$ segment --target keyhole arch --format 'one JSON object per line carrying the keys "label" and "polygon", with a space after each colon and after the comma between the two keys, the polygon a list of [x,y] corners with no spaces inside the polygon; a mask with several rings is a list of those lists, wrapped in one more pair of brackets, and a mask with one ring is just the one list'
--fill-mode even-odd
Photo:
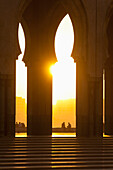
{"label": "keyhole arch", "polygon": [[[53,116],[52,122],[53,126],[53,134],[54,136],[54,131],[58,130],[63,122],[66,123],[66,127],[68,126],[68,122],[71,128],[72,125],[72,129],[68,129],[68,128],[66,129],[70,131],[69,132],[72,130],[73,131],[72,133],[75,137],[76,119],[76,72],[76,63],[75,65],[74,60],[72,57],[72,52],[74,44],[74,30],[71,19],[70,20],[69,14],[66,14],[62,19],[57,28],[55,35],[54,46],[57,59],[58,60],[52,68],[53,78],[53,111],[52,118]],[[63,130],[62,128],[59,130]],[[62,102],[62,107],[61,105]],[[59,109],[60,107],[60,111]],[[70,115],[69,113],[70,111]]]}

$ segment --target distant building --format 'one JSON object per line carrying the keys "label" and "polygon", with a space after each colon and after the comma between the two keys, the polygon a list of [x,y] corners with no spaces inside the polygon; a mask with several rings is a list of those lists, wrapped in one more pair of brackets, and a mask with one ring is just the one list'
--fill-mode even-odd
{"label": "distant building", "polygon": [[16,97],[16,122],[22,122],[26,125],[24,126],[27,126],[27,105],[24,98],[20,97]]}

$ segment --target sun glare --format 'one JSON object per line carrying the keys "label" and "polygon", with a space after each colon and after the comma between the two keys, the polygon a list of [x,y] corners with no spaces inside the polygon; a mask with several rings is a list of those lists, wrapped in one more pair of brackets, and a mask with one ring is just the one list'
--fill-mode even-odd
{"label": "sun glare", "polygon": [[58,100],[75,99],[76,93],[75,89],[76,83],[76,79],[75,81],[76,75],[76,62],[75,64],[73,60],[71,57],[63,63],[62,62],[58,62],[53,66],[52,66],[53,82],[53,104],[54,106],[57,102],[57,100]]}
{"label": "sun glare", "polygon": [[[55,51],[58,62],[56,63],[51,68],[51,72],[53,76],[53,121],[53,128],[58,127],[60,127],[62,122],[66,122],[66,124],[69,120],[74,128],[75,126],[75,108],[76,88],[76,63],[74,63],[74,59],[71,57],[72,49],[73,51],[74,39],[74,32],[71,20],[68,14],[62,19],[62,20],[59,26],[58,27],[55,38]],[[66,106],[67,105],[68,105],[70,106]]]}

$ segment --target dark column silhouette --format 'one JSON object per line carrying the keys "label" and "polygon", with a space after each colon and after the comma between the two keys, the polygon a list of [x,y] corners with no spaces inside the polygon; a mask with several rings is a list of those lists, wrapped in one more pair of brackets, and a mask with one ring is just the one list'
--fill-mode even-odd
{"label": "dark column silhouette", "polygon": [[89,131],[88,116],[89,109],[88,108],[89,105],[88,100],[88,81],[86,69],[85,63],[82,61],[77,61],[76,66],[76,129],[77,137],[81,137],[90,135],[89,134]]}
{"label": "dark column silhouette", "polygon": [[28,80],[28,88],[29,86],[28,93],[28,135],[51,135],[52,133],[52,76],[49,71],[49,67],[44,67],[44,62],[40,62],[42,63],[38,63],[34,66],[28,70],[29,79]]}
{"label": "dark column silhouette", "polygon": [[14,100],[15,102],[14,96],[15,92],[14,94],[14,75],[2,75],[4,74],[0,75],[0,136],[14,136],[14,125],[15,115]]}
{"label": "dark column silhouette", "polygon": [[111,15],[111,19],[110,17],[107,29],[108,47],[108,51],[109,57],[106,61],[105,66],[105,134],[112,135],[113,135],[113,15]]}
{"label": "dark column silhouette", "polygon": [[42,1],[39,6],[39,1],[35,0],[30,5],[26,10],[23,16],[25,21],[28,26],[31,38],[31,44],[30,49],[29,56],[28,73],[28,104],[27,102],[28,108],[27,110],[28,114],[28,135],[51,135],[52,133],[52,74],[50,73],[50,69],[51,65],[55,63],[56,59],[54,52],[53,42],[54,42],[53,34],[52,33],[50,34],[49,26],[50,27],[48,20],[46,20],[47,11],[49,10],[50,6],[50,1],[43,1],[47,3],[46,6],[43,6]]}
{"label": "dark column silhouette", "polygon": [[102,96],[103,92],[102,83],[103,82],[102,77],[98,78],[99,77],[93,77],[95,78],[90,78],[89,81],[89,117],[88,115],[89,119],[89,134],[91,138],[91,136],[94,137],[102,137],[103,135],[103,108],[102,110],[103,106],[103,100]]}
{"label": "dark column silhouette", "polygon": [[88,76],[87,71],[87,66],[85,62],[83,61],[77,61],[77,68],[76,73],[77,71],[76,80],[76,87],[77,85],[76,94],[76,108],[77,116],[76,118],[77,122],[76,127],[77,137],[102,137],[103,133],[103,129],[102,114],[102,79],[95,79]]}
{"label": "dark column silhouette", "polygon": [[106,64],[105,71],[105,134],[112,135],[113,135],[113,58],[111,57],[110,57],[107,62]]}

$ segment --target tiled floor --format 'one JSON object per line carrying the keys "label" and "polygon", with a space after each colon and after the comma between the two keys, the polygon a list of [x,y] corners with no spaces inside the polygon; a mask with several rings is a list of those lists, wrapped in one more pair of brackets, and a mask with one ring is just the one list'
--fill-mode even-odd
{"label": "tiled floor", "polygon": [[113,170],[113,138],[93,139],[78,139],[74,137],[65,138],[61,137],[28,137],[26,138],[0,138],[0,169],[53,169],[91,169],[95,170],[100,169],[109,169]]}

